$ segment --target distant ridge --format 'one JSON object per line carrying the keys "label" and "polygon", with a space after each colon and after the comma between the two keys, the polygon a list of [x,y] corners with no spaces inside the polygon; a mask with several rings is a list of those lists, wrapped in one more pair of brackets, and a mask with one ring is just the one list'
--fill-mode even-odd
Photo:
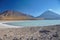
{"label": "distant ridge", "polygon": [[60,15],[59,15],[56,13],[50,10],[48,10],[46,11],[36,18],[40,18],[49,19],[60,19]]}

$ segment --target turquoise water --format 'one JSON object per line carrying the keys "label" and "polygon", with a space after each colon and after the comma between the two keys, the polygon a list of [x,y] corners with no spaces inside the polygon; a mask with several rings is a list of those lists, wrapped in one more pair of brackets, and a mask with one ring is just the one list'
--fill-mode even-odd
{"label": "turquoise water", "polygon": [[44,26],[55,25],[59,25],[60,24],[60,20],[31,20],[29,21],[20,21],[14,22],[4,23],[6,24],[16,26]]}

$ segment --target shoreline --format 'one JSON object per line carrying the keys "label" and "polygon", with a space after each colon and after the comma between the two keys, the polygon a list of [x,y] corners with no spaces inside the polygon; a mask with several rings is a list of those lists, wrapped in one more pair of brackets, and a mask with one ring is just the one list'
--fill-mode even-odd
{"label": "shoreline", "polygon": [[[59,34],[60,35],[60,25],[50,25],[50,26],[43,26],[42,28],[41,26],[36,26],[35,28],[33,25],[32,27],[21,27],[19,26],[19,27],[18,26],[11,26],[11,25],[3,24],[3,23],[7,23],[7,22],[17,22],[17,21],[0,21],[0,39],[2,39],[2,40],[12,40],[16,38],[17,39],[20,40],[21,37],[21,40],[26,40],[29,39],[29,40],[34,40],[34,39],[37,39],[37,40],[50,40],[50,39],[47,39],[52,37],[52,39],[51,40],[53,39],[53,40],[55,40],[55,38],[56,38],[56,40],[60,38]],[[58,36],[56,37],[56,32]],[[55,35],[55,37],[53,35]],[[43,38],[41,39],[41,38]],[[19,21],[18,22],[19,22]],[[22,22],[22,21],[21,21]],[[24,22],[24,21],[23,22]],[[31,38],[32,38],[32,39]],[[45,39],[44,39],[45,38]]]}
{"label": "shoreline", "polygon": [[[3,23],[14,22],[22,22],[29,21],[31,20],[26,20],[22,21],[24,20],[21,20],[17,21],[0,21],[0,28],[26,28],[23,26],[19,27],[21,26],[16,26],[5,24]],[[47,27],[45,26],[37,26],[40,27]],[[47,25],[50,26],[56,26],[54,25]],[[31,26],[32,27],[37,27],[35,26]],[[58,25],[60,25],[59,23]],[[30,26],[29,26],[29,27],[30,27]]]}

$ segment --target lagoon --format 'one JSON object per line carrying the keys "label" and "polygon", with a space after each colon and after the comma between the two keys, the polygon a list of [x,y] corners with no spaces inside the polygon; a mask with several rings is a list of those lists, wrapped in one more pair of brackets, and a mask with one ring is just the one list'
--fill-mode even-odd
{"label": "lagoon", "polygon": [[14,22],[16,21],[12,22],[3,23],[5,24],[15,26],[21,26],[19,27],[23,26],[25,27],[28,26],[26,27],[35,26],[45,26],[56,25],[60,25],[60,20],[29,20],[25,21],[20,21]]}

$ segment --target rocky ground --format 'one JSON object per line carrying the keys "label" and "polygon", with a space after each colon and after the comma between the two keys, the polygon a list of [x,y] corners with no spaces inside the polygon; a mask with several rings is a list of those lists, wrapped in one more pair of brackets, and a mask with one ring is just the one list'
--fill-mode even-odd
{"label": "rocky ground", "polygon": [[54,25],[56,26],[52,26],[40,27],[32,27],[20,28],[0,28],[0,40],[60,40],[60,25]]}

